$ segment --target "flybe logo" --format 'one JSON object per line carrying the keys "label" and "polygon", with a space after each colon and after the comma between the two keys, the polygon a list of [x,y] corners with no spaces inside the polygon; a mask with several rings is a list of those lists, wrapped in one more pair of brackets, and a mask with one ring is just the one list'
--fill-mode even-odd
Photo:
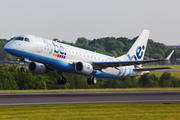
{"label": "flybe logo", "polygon": [[88,72],[90,69],[90,65],[87,65],[86,67]]}
{"label": "flybe logo", "polygon": [[138,46],[136,50],[136,55],[134,55],[130,56],[128,53],[128,57],[131,62],[132,61],[134,57],[135,61],[138,61],[136,60],[141,59],[143,56],[145,48],[144,44],[143,46]]}
{"label": "flybe logo", "polygon": [[59,46],[54,43],[55,42],[49,43],[47,40],[43,39],[44,46],[44,50],[45,50],[49,51],[49,54],[52,54],[53,52],[53,56],[56,57],[65,59],[66,58],[66,54],[65,50],[63,46]]}

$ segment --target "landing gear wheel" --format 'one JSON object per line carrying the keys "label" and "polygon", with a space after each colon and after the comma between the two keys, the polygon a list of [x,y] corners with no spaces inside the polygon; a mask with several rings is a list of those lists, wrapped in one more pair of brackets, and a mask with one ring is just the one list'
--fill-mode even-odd
{"label": "landing gear wheel", "polygon": [[66,84],[66,78],[62,76],[62,73],[58,72],[60,75],[61,73],[61,78],[60,76],[57,80],[57,82],[60,86],[61,84],[64,85]]}
{"label": "landing gear wheel", "polygon": [[22,59],[23,62],[24,60],[24,65],[21,69],[21,72],[26,72],[27,71],[26,68],[25,63],[26,65],[26,60],[25,62],[23,57],[23,61]]}
{"label": "landing gear wheel", "polygon": [[87,81],[87,82],[90,86],[92,83],[91,77],[89,77]]}
{"label": "landing gear wheel", "polygon": [[97,81],[97,79],[93,77],[92,80],[92,84],[95,85],[96,85]]}
{"label": "landing gear wheel", "polygon": [[93,77],[89,77],[87,81],[87,82],[90,86],[91,84],[95,85],[97,83],[97,79]]}
{"label": "landing gear wheel", "polygon": [[66,78],[62,77],[61,83],[64,85],[66,84]]}
{"label": "landing gear wheel", "polygon": [[57,82],[60,86],[61,82],[60,77],[58,79],[57,77]]}

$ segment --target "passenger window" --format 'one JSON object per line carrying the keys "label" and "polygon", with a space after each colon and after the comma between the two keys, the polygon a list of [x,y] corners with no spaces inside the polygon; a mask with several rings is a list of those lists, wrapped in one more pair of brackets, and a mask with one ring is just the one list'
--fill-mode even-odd
{"label": "passenger window", "polygon": [[13,40],[18,40],[23,41],[24,37],[18,37]]}
{"label": "passenger window", "polygon": [[25,38],[26,43],[27,42],[30,42],[29,38]]}

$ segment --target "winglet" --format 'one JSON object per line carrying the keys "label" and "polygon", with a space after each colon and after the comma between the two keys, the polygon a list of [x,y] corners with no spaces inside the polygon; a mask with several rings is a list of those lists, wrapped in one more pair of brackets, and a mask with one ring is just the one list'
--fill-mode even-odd
{"label": "winglet", "polygon": [[173,50],[165,60],[169,60],[174,52],[174,50]]}

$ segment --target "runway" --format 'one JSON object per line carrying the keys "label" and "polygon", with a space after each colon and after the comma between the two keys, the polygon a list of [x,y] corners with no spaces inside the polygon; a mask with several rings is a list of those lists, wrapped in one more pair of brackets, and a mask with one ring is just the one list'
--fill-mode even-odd
{"label": "runway", "polygon": [[180,102],[180,92],[178,91],[176,92],[88,92],[68,93],[33,93],[13,94],[0,94],[0,106],[19,105],[33,105],[52,104],[83,104],[102,103],[159,103],[176,102]]}

